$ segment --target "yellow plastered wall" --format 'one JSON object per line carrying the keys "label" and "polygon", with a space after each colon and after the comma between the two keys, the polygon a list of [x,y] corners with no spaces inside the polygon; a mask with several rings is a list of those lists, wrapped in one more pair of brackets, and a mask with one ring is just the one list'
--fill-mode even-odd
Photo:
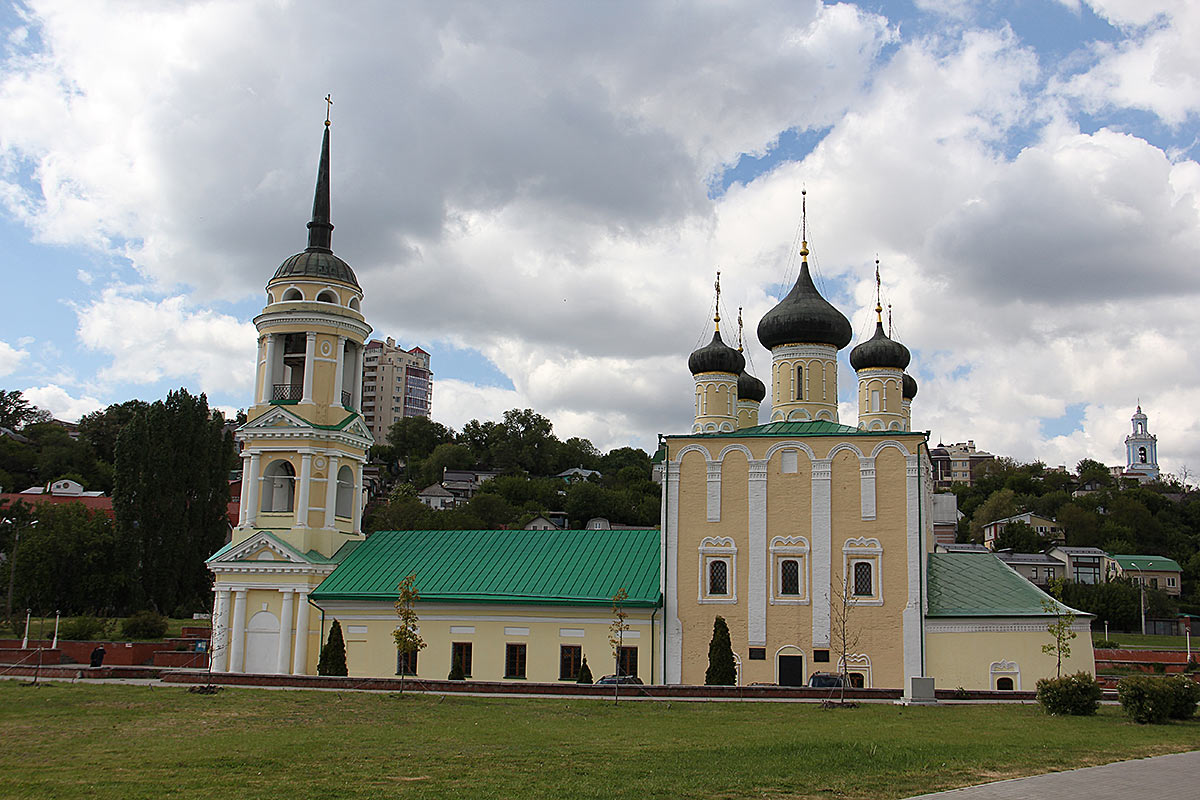
{"label": "yellow plastered wall", "polygon": [[[873,368],[863,370],[858,373],[859,381],[859,411],[858,428],[866,430],[894,430],[899,431],[905,428],[905,412],[902,394],[902,372],[898,370]],[[878,411],[873,411],[872,396],[873,391],[880,391],[880,406]]]}
{"label": "yellow plastered wall", "polygon": [[698,432],[735,430],[738,424],[737,393],[737,377],[730,374],[712,372],[696,375],[696,413],[693,430]]}
{"label": "yellow plastered wall", "polygon": [[[994,673],[991,665],[1006,662],[1014,663],[1019,671],[1019,681],[1014,679],[1014,688],[1034,692],[1038,678],[1057,676],[1055,656],[1043,654],[1041,647],[1052,642],[1050,633],[1042,631],[926,633],[927,673],[935,678],[937,688],[994,689],[997,674],[1016,676],[1009,672]],[[1071,655],[1062,664],[1062,675],[1072,674],[1081,671],[1095,675],[1094,655],[1089,634],[1081,631],[1071,643]],[[963,619],[964,625],[980,621]]]}
{"label": "yellow plastered wall", "polygon": [[[828,418],[837,422],[837,358],[801,357],[780,357],[777,349],[772,364],[772,421],[791,421],[805,419]],[[797,367],[803,367],[802,397],[797,397]]]}
{"label": "yellow plastered wall", "polygon": [[[586,607],[540,606],[429,605],[418,603],[419,633],[427,646],[418,653],[417,678],[446,680],[451,668],[452,643],[470,642],[472,653],[471,680],[508,681],[559,682],[561,645],[579,645],[595,680],[616,670],[609,638],[612,615],[609,606]],[[397,619],[390,603],[344,603],[325,612],[324,630],[326,636],[334,618],[340,621],[347,648],[347,670],[352,677],[395,677],[397,666],[397,652],[393,637]],[[629,608],[624,645],[638,648],[638,676],[647,684],[661,679],[661,611],[651,625],[653,609]],[[506,644],[526,644],[526,678],[504,678]]]}
{"label": "yellow plastered wall", "polygon": [[[299,595],[295,596],[292,619],[282,619],[283,595],[281,590],[255,588],[247,591],[243,620],[247,633],[255,615],[264,611],[270,613],[278,621],[280,635],[287,637],[286,672],[291,671],[294,652],[296,627],[302,614],[308,614],[308,631],[307,664],[303,674],[315,674],[320,645],[319,612],[309,606],[308,602],[299,602]],[[258,574],[253,577],[256,584],[278,585],[282,588],[294,588],[297,584],[297,577],[293,575]],[[231,642],[235,624],[233,599],[231,595],[228,613],[229,624],[225,636],[225,642]],[[300,580],[310,591],[318,585],[325,576],[311,576]],[[236,588],[241,584],[218,578],[214,586],[215,590]],[[243,644],[242,671],[249,671],[247,663],[247,646],[254,646],[248,641]],[[277,650],[270,658],[268,673],[275,673]]]}

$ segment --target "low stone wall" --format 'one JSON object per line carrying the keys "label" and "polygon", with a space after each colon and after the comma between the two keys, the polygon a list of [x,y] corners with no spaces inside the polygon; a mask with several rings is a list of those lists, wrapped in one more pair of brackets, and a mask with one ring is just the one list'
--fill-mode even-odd
{"label": "low stone wall", "polygon": [[46,665],[40,668],[35,665],[0,666],[0,676],[38,677],[48,679],[159,679],[165,670],[159,668],[136,666],[112,666],[92,667],[80,665]]}
{"label": "low stone wall", "polygon": [[[1149,674],[1181,674],[1187,665],[1188,655],[1185,651],[1128,649],[1121,649],[1096,649],[1094,653],[1097,673],[1103,673],[1114,668],[1131,669],[1145,672]],[[1155,665],[1161,665],[1162,673],[1157,672]],[[1197,654],[1193,652],[1192,657],[1197,659]]]}
{"label": "low stone wall", "polygon": [[[104,664],[130,666],[152,664],[155,653],[163,648],[163,642],[68,641],[59,639],[57,649],[68,663],[89,664],[91,653],[98,645],[103,645],[106,651]],[[38,640],[30,639],[28,650],[43,648],[49,651],[53,640]],[[21,639],[0,640],[0,651],[7,649],[20,649]]]}

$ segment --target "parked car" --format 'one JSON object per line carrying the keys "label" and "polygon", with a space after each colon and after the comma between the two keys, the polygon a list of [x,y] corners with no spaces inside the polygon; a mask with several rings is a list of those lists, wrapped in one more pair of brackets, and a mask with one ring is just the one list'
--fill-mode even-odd
{"label": "parked car", "polygon": [[605,675],[595,682],[598,686],[604,684],[611,685],[615,684],[642,685],[643,681],[638,676],[624,675],[620,676],[614,675]]}
{"label": "parked car", "polygon": [[844,680],[841,674],[817,672],[810,675],[809,686],[813,688],[841,688],[844,684]]}

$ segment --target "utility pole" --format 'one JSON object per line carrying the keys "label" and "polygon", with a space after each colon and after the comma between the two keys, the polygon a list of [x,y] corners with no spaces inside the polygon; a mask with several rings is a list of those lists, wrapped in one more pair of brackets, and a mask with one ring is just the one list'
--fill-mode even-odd
{"label": "utility pole", "polygon": [[1140,599],[1139,612],[1141,623],[1141,635],[1146,636],[1145,583],[1144,576],[1141,568],[1137,566],[1136,562],[1130,561],[1131,566],[1138,570],[1139,576]]}

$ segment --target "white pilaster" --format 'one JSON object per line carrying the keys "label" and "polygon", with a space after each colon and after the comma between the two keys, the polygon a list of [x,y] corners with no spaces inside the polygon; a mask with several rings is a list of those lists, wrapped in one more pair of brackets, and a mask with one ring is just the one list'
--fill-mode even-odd
{"label": "white pilaster", "polygon": [[353,365],[352,398],[352,402],[353,408],[356,413],[361,413],[362,393],[362,378],[364,362],[364,358],[363,347],[356,343],[354,348]]}
{"label": "white pilaster", "polygon": [[242,455],[243,464],[239,508],[239,518],[238,527],[246,527],[249,513],[249,498],[252,493],[251,468],[251,455],[247,453]]}
{"label": "white pilaster", "polygon": [[862,457],[860,461],[860,484],[861,506],[861,519],[866,520],[874,520],[876,516],[876,480],[875,459],[871,457]]}
{"label": "white pilaster", "polygon": [[266,341],[262,387],[259,402],[268,403],[273,399],[273,387],[275,379],[276,334],[266,334]]}
{"label": "white pilaster", "polygon": [[277,663],[275,673],[287,675],[292,642],[294,590],[286,589],[283,593]]}
{"label": "white pilaster", "polygon": [[344,382],[345,358],[345,344],[348,338],[344,336],[338,336],[337,341],[336,363],[335,370],[335,382],[334,394],[332,405],[337,406],[342,404],[342,394]]}
{"label": "white pilaster", "polygon": [[312,474],[312,455],[304,452],[301,456],[301,469],[299,479],[299,484],[297,492],[295,515],[295,524],[299,529],[308,527],[310,495],[310,489]]}
{"label": "white pilaster", "polygon": [[748,646],[767,646],[767,623],[766,619],[769,587],[767,555],[767,480],[768,460],[749,460],[748,509],[749,566],[747,600],[748,624]]}
{"label": "white pilaster", "polygon": [[217,672],[224,672],[228,670],[229,655],[228,651],[230,614],[230,591],[226,589],[216,589],[209,651],[212,671]]}
{"label": "white pilaster", "polygon": [[306,589],[297,592],[296,607],[295,638],[292,668],[292,674],[305,674],[307,666],[307,652],[309,636],[309,605],[307,601],[308,593]]}
{"label": "white pilaster", "polygon": [[831,516],[831,459],[817,459],[812,462],[812,574],[813,578],[812,607],[812,643],[814,648],[829,647],[831,622],[830,607],[832,547]]}
{"label": "white pilaster", "polygon": [[678,606],[679,530],[679,495],[680,463],[671,461],[667,466],[667,523],[666,582],[668,587],[664,594],[666,602],[665,614],[667,625],[665,640],[667,651],[664,657],[667,684],[679,684],[682,680],[682,630]]}
{"label": "white pilaster", "polygon": [[317,333],[309,330],[306,334],[306,343],[302,394],[301,403],[308,404],[313,403],[313,374],[315,370],[316,342]]}
{"label": "white pilaster", "polygon": [[362,463],[356,463],[353,465],[354,477],[353,520],[353,532],[357,534],[361,532],[361,528],[363,501]]}
{"label": "white pilaster", "polygon": [[335,527],[337,480],[337,475],[339,467],[339,461],[338,456],[327,456],[328,465],[324,521],[324,527],[331,529]]}
{"label": "white pilaster", "polygon": [[246,624],[246,605],[247,589],[236,589],[233,591],[234,599],[232,613],[228,671],[238,673],[243,672],[243,666]]}
{"label": "white pilaster", "polygon": [[707,460],[707,469],[706,495],[707,503],[707,522],[719,522],[721,517],[721,475],[722,461]]}
{"label": "white pilaster", "polygon": [[911,677],[924,675],[922,660],[922,625],[921,580],[924,556],[920,525],[921,498],[920,485],[920,462],[919,455],[906,456],[907,580],[908,584],[906,602],[902,615],[904,672],[906,687]]}
{"label": "white pilaster", "polygon": [[[250,458],[249,489],[248,506],[245,525],[249,527],[255,526],[262,494],[261,457],[260,453],[252,453]],[[247,480],[244,475],[243,484]]]}

